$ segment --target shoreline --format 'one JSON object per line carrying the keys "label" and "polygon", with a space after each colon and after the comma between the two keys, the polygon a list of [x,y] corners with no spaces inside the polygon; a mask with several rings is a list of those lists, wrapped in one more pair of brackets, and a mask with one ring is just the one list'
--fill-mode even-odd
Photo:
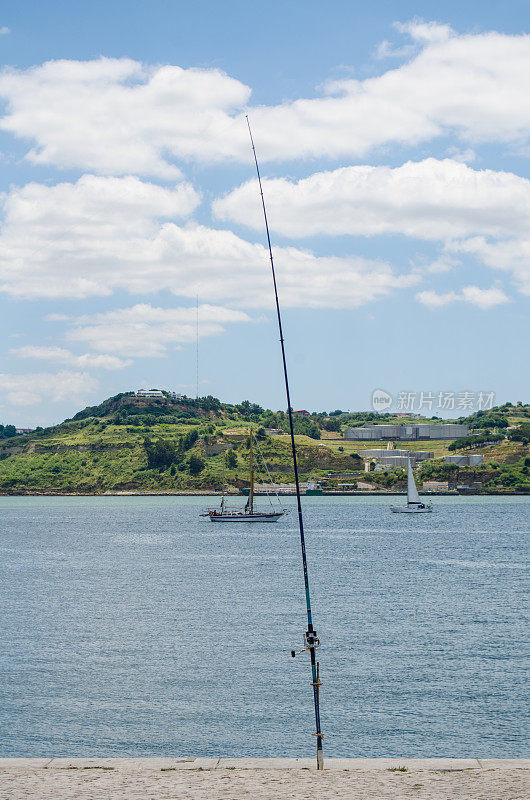
{"label": "shoreline", "polygon": [[[65,492],[49,490],[36,491],[14,490],[0,490],[0,497],[104,497],[149,497],[153,496],[198,497],[221,497],[224,492],[212,490],[179,491],[117,490],[110,490],[99,492]],[[530,492],[471,492],[439,491],[437,492],[421,492],[421,497],[493,497],[530,497]],[[301,497],[334,497],[353,496],[368,497],[373,496],[392,497],[407,497],[407,491],[357,491],[334,491],[324,492],[320,495],[307,495],[303,492]],[[243,493],[231,493],[224,496],[236,498],[249,496]],[[279,497],[296,497],[295,492],[290,493],[279,493]],[[267,494],[256,492],[255,496],[267,496]]]}
{"label": "shoreline", "polygon": [[326,758],[323,771],[316,771],[315,758],[167,758],[0,758],[0,797],[18,800],[37,797],[41,800],[102,800],[117,796],[121,800],[190,798],[204,800],[236,799],[241,800],[289,800],[293,798],[330,797],[340,800],[390,800],[412,797],[418,800],[449,800],[457,797],[472,800],[523,800],[529,793],[530,759],[431,758],[427,759],[392,758]]}

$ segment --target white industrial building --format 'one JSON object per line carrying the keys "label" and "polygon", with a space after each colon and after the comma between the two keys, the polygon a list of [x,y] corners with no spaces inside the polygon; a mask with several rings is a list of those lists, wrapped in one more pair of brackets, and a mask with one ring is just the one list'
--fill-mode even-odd
{"label": "white industrial building", "polygon": [[360,454],[364,459],[374,459],[388,467],[401,467],[406,469],[409,458],[412,466],[415,467],[419,462],[434,458],[434,452],[426,451],[416,451],[392,449],[393,450],[383,449],[371,449],[367,450],[362,450]]}
{"label": "white industrial building", "polygon": [[484,457],[480,454],[463,454],[459,455],[453,455],[445,457],[445,464],[455,464],[458,466],[477,466],[483,463]]}
{"label": "white industrial building", "polygon": [[468,424],[447,423],[449,424],[387,425],[375,425],[357,428],[346,428],[344,432],[344,438],[348,440],[361,441],[394,440],[410,441],[436,439],[458,439],[468,435]]}

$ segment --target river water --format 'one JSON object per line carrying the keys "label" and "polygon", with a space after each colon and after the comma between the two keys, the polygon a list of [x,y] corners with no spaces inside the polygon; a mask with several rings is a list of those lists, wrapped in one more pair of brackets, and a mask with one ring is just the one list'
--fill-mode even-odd
{"label": "river water", "polygon": [[[290,658],[291,647],[299,649],[306,624],[297,520],[292,499],[286,501],[292,512],[275,524],[216,525],[198,515],[210,499],[192,497],[0,497],[0,617],[3,631],[0,658],[0,756],[129,755],[312,756],[315,744],[309,655]],[[526,755],[525,661],[528,627],[525,602],[530,498],[438,497],[433,515],[391,515],[388,497],[313,497],[304,499],[314,622],[320,636],[321,704],[325,754],[336,756],[437,756],[520,757]]]}

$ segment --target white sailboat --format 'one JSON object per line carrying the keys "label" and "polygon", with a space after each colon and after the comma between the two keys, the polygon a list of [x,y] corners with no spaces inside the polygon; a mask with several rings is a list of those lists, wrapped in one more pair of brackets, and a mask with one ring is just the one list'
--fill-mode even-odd
{"label": "white sailboat", "polygon": [[212,522],[275,522],[287,512],[283,509],[267,511],[259,511],[254,508],[254,469],[253,446],[253,438],[252,431],[250,431],[250,488],[247,502],[244,507],[239,507],[227,506],[223,495],[220,509],[208,509],[202,516],[208,516]]}
{"label": "white sailboat", "polygon": [[407,506],[391,506],[391,511],[397,513],[425,513],[432,512],[433,506],[422,502],[417,489],[414,477],[410,457],[407,462]]}

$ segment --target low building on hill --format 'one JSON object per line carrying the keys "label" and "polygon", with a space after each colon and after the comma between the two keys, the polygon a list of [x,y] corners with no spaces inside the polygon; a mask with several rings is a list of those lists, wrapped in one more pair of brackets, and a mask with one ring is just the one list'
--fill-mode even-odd
{"label": "low building on hill", "polygon": [[33,432],[36,430],[33,428],[16,428],[16,434],[22,435],[23,434],[28,434]]}
{"label": "low building on hill", "polygon": [[450,423],[446,424],[428,424],[402,425],[397,424],[379,425],[374,425],[356,428],[345,428],[344,435],[345,440],[365,441],[388,440],[399,440],[406,441],[456,439],[468,436],[468,428],[467,424]]}
{"label": "low building on hill", "polygon": [[450,485],[448,481],[436,481],[424,481],[422,485],[422,490],[425,492],[438,492],[443,491],[445,492],[450,490]]}
{"label": "low building on hill", "polygon": [[445,464],[454,464],[458,466],[477,466],[482,464],[484,460],[484,456],[481,454],[463,454],[459,455],[445,456]]}
{"label": "low building on hill", "polygon": [[388,467],[401,467],[406,469],[409,458],[414,468],[420,462],[434,458],[434,452],[428,451],[417,451],[393,449],[369,449],[361,451],[360,455],[365,458],[371,459],[375,459]]}
{"label": "low building on hill", "polygon": [[164,394],[161,390],[157,389],[138,389],[135,393],[135,397],[150,398],[163,398]]}

